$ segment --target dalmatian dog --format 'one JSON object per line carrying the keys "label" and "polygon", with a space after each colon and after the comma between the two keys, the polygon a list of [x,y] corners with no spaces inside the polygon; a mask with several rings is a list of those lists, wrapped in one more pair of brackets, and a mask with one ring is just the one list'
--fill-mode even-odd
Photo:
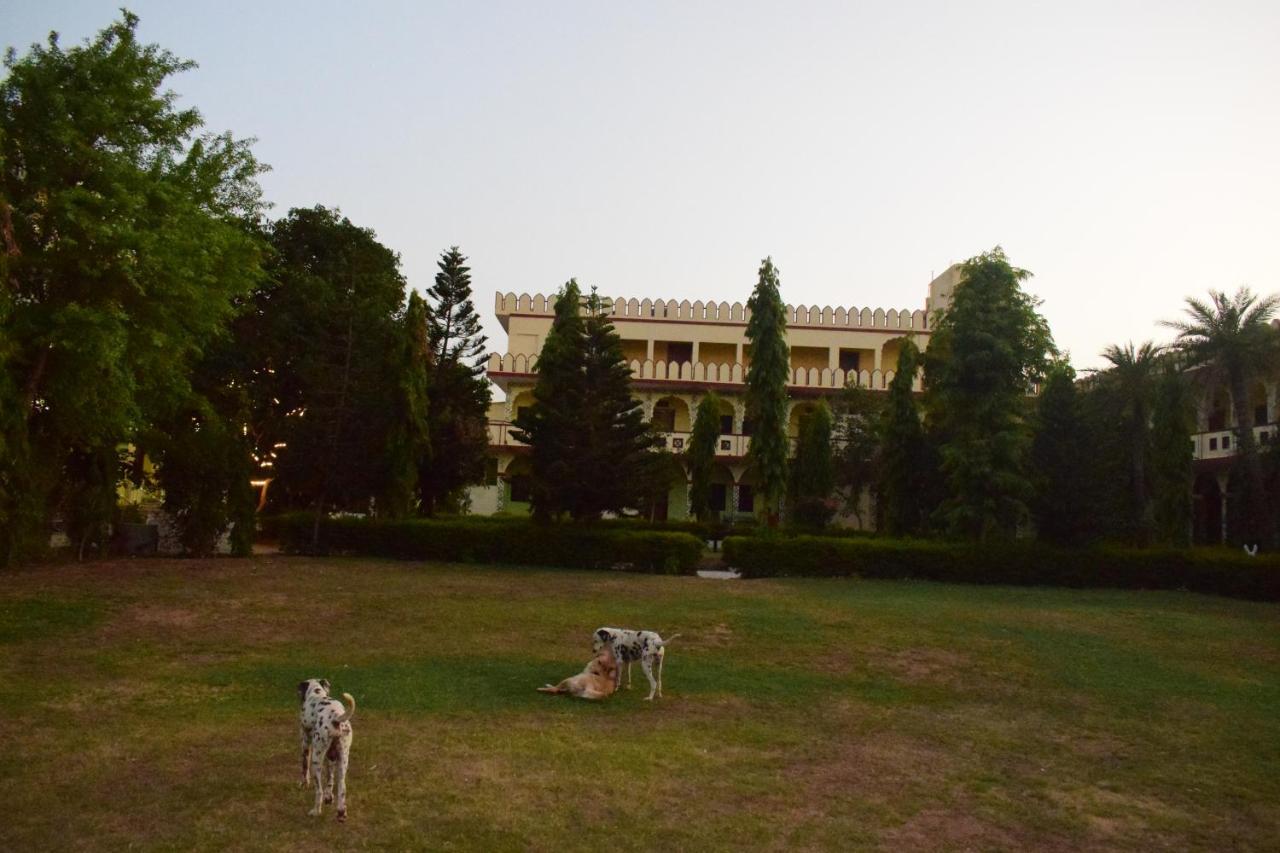
{"label": "dalmatian dog", "polygon": [[[316,789],[314,805],[309,815],[320,816],[323,803],[333,802],[335,779],[337,786],[336,808],[338,821],[346,821],[346,777],[353,733],[350,720],[355,710],[355,700],[349,693],[342,694],[349,708],[329,695],[330,683],[324,679],[309,679],[299,683],[297,688],[301,705],[300,724],[302,776],[301,787],[308,787],[314,779]],[[327,790],[323,783],[326,766],[328,770]]]}
{"label": "dalmatian dog", "polygon": [[[665,640],[656,632],[643,630],[639,631],[612,627],[602,627],[595,631],[593,639],[593,654],[598,654],[602,648],[611,647],[618,664],[616,687],[621,685],[621,668],[625,662],[627,673],[627,689],[631,688],[631,664],[638,660],[650,684],[650,694],[646,697],[646,701],[652,700],[656,694],[660,699],[662,694],[661,681],[662,666],[665,656],[665,645],[681,635],[676,634]],[[656,680],[654,673],[655,664],[657,671]]]}

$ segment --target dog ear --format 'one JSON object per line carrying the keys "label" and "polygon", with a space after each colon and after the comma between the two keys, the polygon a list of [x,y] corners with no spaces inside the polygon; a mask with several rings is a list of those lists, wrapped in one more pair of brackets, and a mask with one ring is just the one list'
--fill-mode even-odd
{"label": "dog ear", "polygon": [[601,628],[595,632],[596,637],[602,640],[607,640],[609,635],[607,629]]}
{"label": "dog ear", "polygon": [[326,679],[320,679],[320,683],[325,690],[329,691],[331,686],[329,681]]}
{"label": "dog ear", "polygon": [[303,680],[297,685],[297,689],[300,703],[305,702],[306,692],[310,683],[310,680]]}

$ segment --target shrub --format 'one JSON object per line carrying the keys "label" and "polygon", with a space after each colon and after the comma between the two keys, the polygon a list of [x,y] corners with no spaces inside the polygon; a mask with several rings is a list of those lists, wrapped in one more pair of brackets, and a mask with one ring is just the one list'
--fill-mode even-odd
{"label": "shrub", "polygon": [[1035,544],[988,546],[929,541],[801,536],[792,538],[736,537],[725,542],[725,561],[748,577],[797,576],[914,579],[961,583],[1148,589],[1184,589],[1197,592],[1266,601],[1280,600],[1280,558],[1268,556],[1253,558],[1227,550],[1145,549],[1100,548],[1084,550],[1057,549]]}
{"label": "shrub", "polygon": [[[547,566],[673,574],[692,574],[701,556],[702,542],[687,533],[624,529],[606,525],[581,526],[570,524],[537,525],[526,519],[497,521],[466,518],[394,520],[359,518],[327,518],[321,524],[320,551],[409,559]],[[283,515],[272,522],[285,552],[300,553],[311,551],[313,517],[309,514]]]}

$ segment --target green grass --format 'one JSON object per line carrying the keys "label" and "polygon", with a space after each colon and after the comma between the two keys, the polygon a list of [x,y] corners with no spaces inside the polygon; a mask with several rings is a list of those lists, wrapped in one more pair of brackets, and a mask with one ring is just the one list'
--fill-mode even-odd
{"label": "green grass", "polygon": [[[459,850],[550,849],[1273,849],[1280,834],[1280,607],[1176,593],[1058,590],[836,580],[724,582],[682,578],[347,560],[263,559],[116,562],[6,573],[0,591],[0,704],[8,720],[0,770],[7,782],[4,836],[12,849],[434,849]],[[308,818],[309,798],[297,787],[296,682],[319,675],[357,698],[348,824]],[[644,681],[600,705],[544,696],[532,688],[576,672],[588,657],[592,629],[608,623],[683,633],[669,649],[664,700],[646,704]]]}

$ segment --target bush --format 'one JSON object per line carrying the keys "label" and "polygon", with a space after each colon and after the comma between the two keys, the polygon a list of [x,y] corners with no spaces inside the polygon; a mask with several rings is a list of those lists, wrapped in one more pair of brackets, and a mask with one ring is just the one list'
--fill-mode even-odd
{"label": "bush", "polygon": [[725,541],[725,562],[747,577],[801,576],[918,579],[958,583],[1145,589],[1180,589],[1247,599],[1270,601],[1280,600],[1280,558],[1268,556],[1253,558],[1227,550],[1097,548],[1085,550],[1062,550],[1035,544],[977,545],[929,541],[801,536],[792,538],[738,537]]}
{"label": "bush", "polygon": [[[621,529],[613,526],[583,526],[567,524],[537,525],[526,519],[495,521],[466,518],[394,520],[359,518],[327,518],[321,522],[320,551],[408,559],[546,566],[672,574],[693,574],[702,554],[702,542],[687,533]],[[300,513],[278,517],[269,525],[277,531],[282,549],[291,553],[310,553],[314,516]]]}

